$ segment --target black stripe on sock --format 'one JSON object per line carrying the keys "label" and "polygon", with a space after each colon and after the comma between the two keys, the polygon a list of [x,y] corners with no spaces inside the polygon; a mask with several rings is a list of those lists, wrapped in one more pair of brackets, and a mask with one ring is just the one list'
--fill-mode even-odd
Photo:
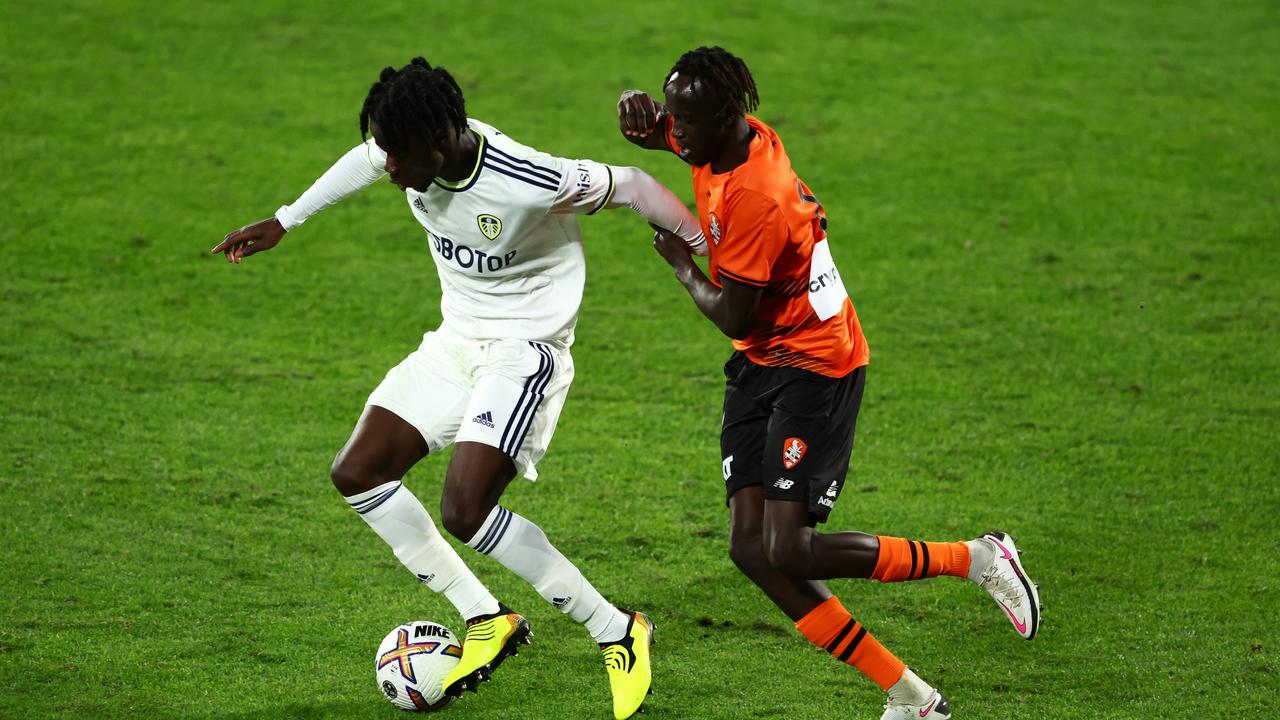
{"label": "black stripe on sock", "polygon": [[504,509],[504,513],[496,533],[488,547],[481,551],[487,555],[493,552],[504,537],[513,517],[513,513]]}
{"label": "black stripe on sock", "polygon": [[475,548],[478,551],[486,554],[491,547],[491,543],[496,544],[495,536],[509,512],[504,508],[497,506],[498,512],[490,526],[481,541]]}
{"label": "black stripe on sock", "polygon": [[911,566],[910,571],[906,579],[913,579],[916,573],[918,556],[917,550],[914,542],[908,540],[908,544],[911,552]]}
{"label": "black stripe on sock", "polygon": [[842,662],[847,663],[849,659],[866,634],[865,627],[859,627],[858,631],[845,650],[838,658]]}
{"label": "black stripe on sock", "polygon": [[929,573],[930,561],[929,551],[925,542],[920,542],[922,554],[922,567],[920,575],[920,579],[924,579],[927,575]]}
{"label": "black stripe on sock", "polygon": [[837,636],[825,648],[826,651],[833,654],[840,643],[854,627],[855,621],[851,618]]}

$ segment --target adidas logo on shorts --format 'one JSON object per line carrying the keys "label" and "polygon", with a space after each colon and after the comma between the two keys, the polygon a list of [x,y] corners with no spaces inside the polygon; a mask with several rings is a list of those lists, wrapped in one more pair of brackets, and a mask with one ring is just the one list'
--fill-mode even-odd
{"label": "adidas logo on shorts", "polygon": [[489,428],[493,428],[495,427],[492,416],[491,411],[486,411],[473,418],[473,422],[481,424]]}

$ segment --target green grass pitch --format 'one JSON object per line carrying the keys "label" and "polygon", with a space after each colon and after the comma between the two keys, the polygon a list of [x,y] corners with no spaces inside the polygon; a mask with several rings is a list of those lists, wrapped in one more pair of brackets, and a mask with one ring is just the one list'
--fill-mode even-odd
{"label": "green grass pitch", "polygon": [[[272,251],[235,268],[205,254],[225,233],[290,201],[358,138],[358,107],[379,68],[423,54],[457,74],[471,114],[542,150],[645,168],[687,200],[689,173],[676,159],[634,149],[618,135],[613,104],[624,87],[656,91],[681,51],[719,43],[747,59],[761,90],[760,116],[780,131],[798,171],[827,207],[836,257],[865,327],[873,355],[851,475],[830,527],[948,541],[996,527],[1018,534],[1047,605],[1041,635],[1024,643],[980,589],[947,579],[892,585],[834,580],[832,588],[877,637],[952,699],[959,719],[1256,717],[1274,714],[1280,642],[1280,51],[1280,6],[1270,0],[722,2],[178,3],[69,0],[65,3],[6,2],[0,10],[0,549],[0,718],[401,718],[376,692],[371,658],[392,626],[419,617],[460,625],[449,604],[416,583],[331,488],[326,472],[373,386],[438,323],[438,284],[422,232],[385,182],[308,222]],[[504,503],[535,521],[612,601],[649,612],[660,626],[648,718],[878,718],[882,695],[869,681],[812,647],[729,563],[717,441],[726,341],[702,318],[656,254],[639,218],[620,211],[583,219],[589,278],[574,351],[578,376],[538,483],[515,482]],[[504,568],[463,548],[480,577],[533,622],[537,640],[477,694],[446,711],[454,719],[609,718],[609,690],[598,652],[585,633]],[[429,457],[406,480],[431,509],[437,504],[446,457]]]}

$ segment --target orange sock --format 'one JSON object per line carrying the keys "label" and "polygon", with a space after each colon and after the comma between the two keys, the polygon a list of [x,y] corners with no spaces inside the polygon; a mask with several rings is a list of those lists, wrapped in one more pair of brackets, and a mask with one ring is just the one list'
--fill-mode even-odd
{"label": "orange sock", "polygon": [[847,664],[852,665],[886,691],[901,678],[906,666],[865,630],[859,622],[855,621],[837,598],[833,596],[820,604],[795,623],[796,628],[812,642]]}
{"label": "orange sock", "polygon": [[878,562],[870,578],[885,582],[893,582],[923,579],[940,575],[966,577],[970,564],[970,553],[966,542],[939,543],[907,540],[902,538],[883,536],[877,536],[880,546]]}

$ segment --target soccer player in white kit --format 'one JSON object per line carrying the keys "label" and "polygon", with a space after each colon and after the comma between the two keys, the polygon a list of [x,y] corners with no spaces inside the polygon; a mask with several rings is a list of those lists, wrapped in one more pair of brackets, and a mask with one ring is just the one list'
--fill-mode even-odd
{"label": "soccer player in white kit", "polygon": [[361,130],[373,136],[344,155],[294,203],[281,207],[274,216],[230,233],[213,251],[234,262],[271,247],[311,215],[386,176],[404,191],[411,212],[426,230],[440,279],[443,323],[375,388],[350,438],[333,462],[331,480],[350,505],[393,550],[398,559],[428,587],[445,595],[468,623],[462,660],[444,682],[445,692],[456,696],[483,680],[530,635],[527,621],[494,598],[443,538],[423,505],[400,481],[420,458],[455,443],[441,498],[441,521],[452,535],[522,576],[547,600],[585,626],[603,651],[617,719],[634,715],[650,689],[653,624],[644,613],[624,611],[609,603],[530,521],[497,503],[517,471],[532,481],[550,440],[574,373],[570,350],[586,272],[580,230],[573,214],[590,214],[605,208],[630,207],[649,222],[683,237],[697,253],[707,252],[698,222],[669,190],[638,169],[551,156],[521,145],[487,124],[466,117],[462,93],[448,72],[416,57],[405,68],[384,68],[361,110]]}

